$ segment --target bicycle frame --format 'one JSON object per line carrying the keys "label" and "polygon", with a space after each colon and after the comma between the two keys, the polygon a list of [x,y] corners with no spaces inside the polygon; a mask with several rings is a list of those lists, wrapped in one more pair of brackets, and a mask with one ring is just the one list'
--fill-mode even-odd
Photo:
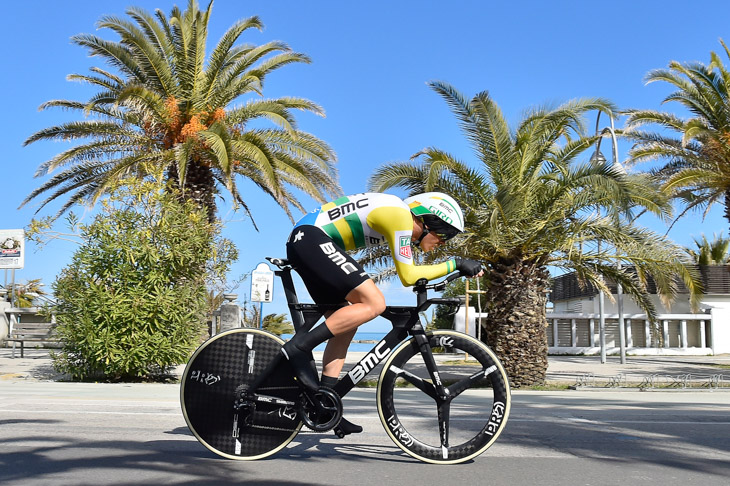
{"label": "bicycle frame", "polygon": [[[389,320],[393,328],[344,376],[338,381],[334,388],[335,392],[341,397],[346,395],[376,367],[389,356],[392,351],[410,335],[414,337],[438,396],[445,397],[446,391],[442,383],[424,330],[420,322],[420,313],[434,304],[460,305],[460,298],[427,298],[427,290],[432,289],[441,289],[450,281],[459,277],[457,273],[441,282],[429,285],[425,279],[419,280],[414,287],[414,291],[417,295],[417,306],[388,306],[381,316]],[[279,268],[275,273],[281,279],[292,319],[296,332],[307,332],[329,310],[335,310],[342,306],[299,303],[291,275],[293,268],[281,259],[267,257],[267,260]],[[427,386],[414,384],[426,393],[431,394]]]}
{"label": "bicycle frame", "polygon": [[[431,285],[424,279],[415,284],[417,304],[413,306],[388,306],[381,315],[391,322],[392,329],[330,389],[324,386],[312,391],[298,383],[294,371],[281,350],[282,340],[259,329],[236,329],[225,332],[201,344],[189,361],[181,381],[181,401],[186,422],[197,439],[211,451],[226,458],[249,460],[261,459],[279,451],[294,439],[303,425],[320,432],[332,429],[339,438],[347,435],[340,426],[343,409],[342,398],[379,366],[384,367],[378,378],[376,399],[380,420],[387,434],[399,448],[412,457],[427,463],[457,464],[474,458],[491,446],[504,428],[510,407],[509,379],[497,356],[482,342],[454,330],[438,330],[426,333],[419,314],[433,304],[458,304],[459,298],[428,298],[428,290],[442,290],[458,273]],[[299,303],[292,283],[291,266],[284,260],[268,259],[280,269],[276,273],[282,278],[292,318],[298,332],[306,332],[333,309],[341,307]],[[435,361],[442,352],[467,352],[478,364],[478,368],[443,367],[443,382]],[[413,409],[411,390],[403,390],[401,385],[412,386],[433,400],[432,407]],[[216,381],[210,383],[199,380],[201,370],[215,377]],[[462,400],[458,398],[467,390],[473,391]]]}

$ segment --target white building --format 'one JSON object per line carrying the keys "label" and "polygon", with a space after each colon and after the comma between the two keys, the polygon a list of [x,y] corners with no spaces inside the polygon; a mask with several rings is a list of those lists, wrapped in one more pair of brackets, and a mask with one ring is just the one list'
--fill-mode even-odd
{"label": "white building", "polygon": [[[615,286],[611,287],[613,300],[604,296],[605,335],[607,354],[619,353],[620,317],[624,320],[627,354],[680,354],[702,355],[730,353],[730,273],[725,266],[709,266],[699,268],[705,292],[697,312],[692,312],[686,288],[681,285],[676,299],[669,309],[661,302],[654,289],[648,288],[659,315],[657,324],[653,326],[632,298],[623,295],[623,312],[619,317],[618,300]],[[600,354],[599,333],[600,314],[598,293],[592,286],[581,287],[573,273],[555,277],[550,299],[553,304],[552,312],[548,312],[548,341],[550,354]]]}

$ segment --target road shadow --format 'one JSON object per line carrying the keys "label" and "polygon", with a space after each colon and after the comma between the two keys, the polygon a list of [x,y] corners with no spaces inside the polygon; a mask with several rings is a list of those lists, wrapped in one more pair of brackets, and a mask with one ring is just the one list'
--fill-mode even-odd
{"label": "road shadow", "polygon": [[627,404],[626,400],[613,400],[609,398],[592,397],[588,408],[566,392],[564,398],[551,397],[551,401],[562,416],[555,417],[555,410],[546,413],[539,394],[520,396],[518,406],[513,406],[508,424],[498,443],[539,451],[551,451],[628,466],[640,463],[692,471],[717,477],[720,485],[730,475],[730,437],[727,433],[730,407],[719,406],[715,403],[705,403],[693,393],[692,412],[687,412],[687,403],[675,403],[664,401],[643,401]]}

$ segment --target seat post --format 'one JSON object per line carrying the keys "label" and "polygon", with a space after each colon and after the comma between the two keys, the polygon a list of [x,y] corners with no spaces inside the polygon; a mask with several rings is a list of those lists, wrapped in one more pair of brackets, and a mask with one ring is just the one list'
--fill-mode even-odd
{"label": "seat post", "polygon": [[275,270],[275,275],[279,277],[282,283],[295,330],[296,333],[301,329],[304,324],[304,319],[301,312],[297,307],[298,302],[298,298],[295,290],[291,273],[292,268],[288,267],[280,270]]}
{"label": "seat post", "polygon": [[311,329],[316,322],[323,316],[325,311],[331,306],[325,306],[327,309],[315,304],[300,304],[296,292],[291,273],[293,269],[285,259],[267,257],[267,260],[279,268],[273,273],[281,279],[293,324],[296,332],[305,332]]}

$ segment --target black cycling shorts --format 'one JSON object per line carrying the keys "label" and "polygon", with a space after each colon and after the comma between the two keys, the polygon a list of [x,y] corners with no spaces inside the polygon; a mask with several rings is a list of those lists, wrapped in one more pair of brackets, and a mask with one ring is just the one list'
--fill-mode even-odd
{"label": "black cycling shorts", "polygon": [[355,288],[370,278],[361,266],[318,227],[310,225],[296,226],[290,236],[286,246],[288,259],[293,268],[298,272],[302,279],[313,300],[318,304],[341,304],[346,302],[345,296]]}

